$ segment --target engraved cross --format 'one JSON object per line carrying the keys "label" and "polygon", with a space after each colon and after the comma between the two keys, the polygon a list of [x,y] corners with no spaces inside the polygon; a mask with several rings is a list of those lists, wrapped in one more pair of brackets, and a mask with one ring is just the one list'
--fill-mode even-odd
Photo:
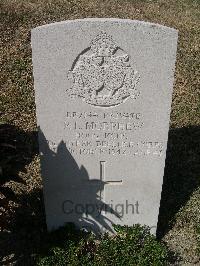
{"label": "engraved cross", "polygon": [[[120,185],[122,184],[122,180],[106,180],[106,171],[105,164],[106,166],[106,161],[100,161],[100,179],[103,183],[104,181],[104,185]],[[100,191],[100,198],[101,200],[105,197],[102,196],[102,191]],[[105,196],[105,191],[104,194]]]}

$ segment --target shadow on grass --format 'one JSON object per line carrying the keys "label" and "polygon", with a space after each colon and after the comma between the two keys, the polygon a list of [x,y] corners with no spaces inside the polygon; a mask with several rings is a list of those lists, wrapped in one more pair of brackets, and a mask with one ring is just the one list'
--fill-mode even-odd
{"label": "shadow on grass", "polygon": [[[27,263],[31,260],[33,255],[40,245],[41,236],[46,229],[43,206],[42,191],[38,188],[34,190],[30,193],[18,194],[15,188],[26,184],[26,180],[19,177],[19,172],[25,172],[25,166],[31,162],[36,154],[38,154],[37,132],[26,132],[12,125],[6,124],[1,124],[0,127],[0,262],[1,265],[15,264],[18,265],[32,265]],[[8,187],[7,183],[12,183],[12,185]],[[3,262],[3,257],[6,260]]]}
{"label": "shadow on grass", "polygon": [[[41,189],[36,189],[29,193],[22,195],[16,195],[14,190],[5,191],[6,187],[4,184],[11,180],[15,182],[25,182],[18,177],[19,171],[23,171],[25,166],[30,163],[34,155],[38,153],[38,148],[36,134],[35,132],[25,132],[9,125],[1,125],[0,130],[1,134],[0,143],[1,150],[0,165],[2,170],[0,182],[0,191],[4,196],[3,202],[0,199],[0,207],[5,209],[1,216],[0,223],[1,223],[0,240],[0,259],[7,258],[1,265],[8,265],[9,263],[17,265],[34,265],[34,259],[37,254],[40,254],[41,247],[47,238],[42,193]],[[199,158],[200,142],[200,127],[193,126],[188,128],[171,129],[169,133],[169,137],[163,188],[157,234],[160,239],[166,234],[173,224],[175,216],[179,209],[186,204],[190,196],[199,185],[199,181],[198,177],[200,170]],[[4,203],[12,200],[14,204],[10,211],[9,206]],[[57,159],[61,158],[57,155]]]}
{"label": "shadow on grass", "polygon": [[[19,175],[19,171],[25,171],[25,166],[29,164],[32,160],[34,156],[38,153],[37,136],[37,132],[26,132],[18,128],[13,125],[5,124],[0,124],[0,214],[2,209],[2,208],[6,209],[8,214],[9,205],[9,201],[17,202],[18,198],[14,190],[10,187],[5,184],[11,182],[15,184],[25,184],[26,180],[22,179]],[[1,215],[0,224],[0,228],[3,229],[6,227],[7,222]]]}
{"label": "shadow on grass", "polygon": [[171,228],[175,221],[175,216],[180,209],[182,207],[186,204],[190,197],[193,192],[199,187],[200,183],[200,126],[191,126],[187,127],[170,129],[169,133],[167,153],[166,160],[165,172],[164,176],[162,193],[158,225],[157,234],[158,238],[162,238]]}
{"label": "shadow on grass", "polygon": [[1,151],[0,156],[0,184],[1,186],[7,182],[12,181],[19,182],[19,183],[24,181],[19,177],[18,173],[24,170],[25,166],[31,162],[34,156],[34,155],[38,153],[37,136],[37,132],[26,132],[20,129],[13,125],[5,124],[0,124],[0,147]]}
{"label": "shadow on grass", "polygon": [[[32,193],[28,193],[21,195],[17,197],[17,201],[18,207],[12,207],[12,211],[9,213],[7,226],[4,230],[0,231],[0,259],[1,265],[34,265],[35,255],[40,254],[40,248],[43,242],[43,239],[46,234],[46,228],[44,211],[43,206],[42,191],[36,188]],[[5,264],[2,262],[5,261]]]}

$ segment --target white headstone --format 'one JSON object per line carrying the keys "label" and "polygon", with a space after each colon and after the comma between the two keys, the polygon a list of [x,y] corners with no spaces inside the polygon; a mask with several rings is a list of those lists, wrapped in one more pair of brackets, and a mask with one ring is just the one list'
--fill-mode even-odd
{"label": "white headstone", "polygon": [[132,225],[136,223],[144,224],[156,228],[159,210],[166,152],[170,112],[177,41],[177,30],[156,24],[137,21],[116,19],[84,19],[61,22],[38,27],[32,30],[32,44],[34,79],[41,160],[41,167],[44,184],[44,194],[48,229],[51,230],[63,225],[67,222],[74,222],[77,226],[87,228],[93,231],[112,231],[112,224]]}

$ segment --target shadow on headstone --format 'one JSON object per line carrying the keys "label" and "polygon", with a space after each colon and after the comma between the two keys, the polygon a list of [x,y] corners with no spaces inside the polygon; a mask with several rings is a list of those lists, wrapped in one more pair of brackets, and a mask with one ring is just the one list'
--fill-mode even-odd
{"label": "shadow on headstone", "polygon": [[[45,214],[43,202],[43,197],[41,189],[36,188],[29,192],[17,195],[15,189],[5,186],[10,181],[16,183],[25,185],[26,181],[19,177],[19,172],[25,171],[25,166],[29,164],[38,152],[37,136],[36,132],[26,132],[12,125],[5,124],[0,126],[1,137],[0,140],[1,153],[0,162],[1,169],[0,192],[4,197],[0,201],[0,208],[4,209],[0,221],[0,261],[7,256],[6,263],[27,263],[27,265],[32,265],[34,258],[34,254],[38,253],[46,231]],[[41,165],[47,159],[50,167],[44,170],[43,182],[47,177],[51,178],[48,181],[53,183],[55,189],[59,194],[59,189],[63,189],[63,184],[66,192],[66,199],[70,192],[75,204],[79,203],[83,204],[87,202],[98,204],[99,208],[118,216],[118,214],[100,200],[97,194],[103,189],[104,182],[97,180],[90,180],[87,171],[83,166],[79,168],[76,162],[67,149],[65,145],[61,140],[56,153],[51,151],[47,142],[40,131],[40,137],[43,136],[43,154],[41,157]],[[108,219],[97,210],[91,212],[91,209],[84,210],[76,213],[73,222],[79,226],[84,225],[84,228],[91,227],[98,231],[101,224],[110,231],[111,229],[108,224]],[[85,184],[91,188],[89,192],[78,195],[74,193],[74,187],[83,186]],[[56,196],[52,193],[52,197]],[[96,222],[98,219],[98,225]]]}
{"label": "shadow on headstone", "polygon": [[67,148],[64,142],[62,140],[57,146],[56,151],[52,151],[49,146],[48,142],[40,129],[39,130],[41,160],[41,170],[45,188],[45,192],[48,196],[45,203],[46,207],[47,223],[49,230],[55,229],[67,222],[72,222],[79,228],[84,228],[84,229],[95,233],[99,233],[102,227],[113,233],[113,230],[111,226],[112,222],[106,217],[105,213],[111,213],[119,218],[120,218],[120,214],[118,213],[107,204],[102,201],[101,194],[104,188],[106,182],[89,176],[87,170],[83,165],[79,166]]}
{"label": "shadow on headstone", "polygon": [[[170,129],[163,187],[158,227],[158,237],[161,238],[168,232],[173,225],[176,213],[186,204],[192,194],[200,185],[199,175],[200,171],[200,156],[199,152],[200,148],[200,127],[195,126],[175,129]],[[10,189],[10,194],[7,192],[3,192],[8,200],[18,201],[18,207],[12,206],[12,215],[3,217],[1,215],[0,221],[2,224],[3,218],[7,219],[5,229],[0,231],[0,261],[3,257],[7,257],[3,265],[7,265],[11,263],[18,265],[34,265],[34,256],[40,252],[40,246],[46,233],[42,192],[40,189],[36,189],[31,192],[16,197],[15,192]],[[34,155],[38,153],[38,148],[36,134],[35,132],[25,132],[11,125],[0,125],[0,149],[1,147],[0,160],[1,166],[3,170],[1,174],[0,182],[0,191],[4,190],[4,184],[10,180],[17,182],[24,182],[18,178],[19,171],[23,171],[26,165],[30,163]],[[67,170],[69,173],[73,173],[74,180],[70,179],[69,185],[76,184],[80,184],[80,175],[81,177],[81,182],[91,182],[91,187],[93,182],[98,182],[98,187],[96,184],[89,198],[94,198],[97,202],[101,202],[97,194],[102,189],[104,184],[98,181],[88,181],[88,175],[85,167],[79,167],[62,142],[61,142],[56,153],[51,151],[46,142],[45,147],[50,156],[49,158],[50,162],[58,162],[58,172],[57,178],[61,175],[60,166]],[[82,214],[77,214],[77,222],[85,222]],[[68,164],[64,166],[60,165],[66,162],[65,155],[68,155]],[[106,219],[102,216],[100,221],[106,223]],[[91,225],[91,221],[86,219],[86,223]],[[6,164],[1,163],[6,161]]]}
{"label": "shadow on headstone", "polygon": [[189,199],[191,195],[200,185],[200,181],[199,177],[200,171],[200,126],[189,126],[191,127],[176,128],[170,129],[169,134],[167,153],[165,167],[165,171],[163,183],[161,202],[159,216],[157,234],[158,237],[161,238],[170,230],[175,222],[175,217],[178,211],[186,204]]}

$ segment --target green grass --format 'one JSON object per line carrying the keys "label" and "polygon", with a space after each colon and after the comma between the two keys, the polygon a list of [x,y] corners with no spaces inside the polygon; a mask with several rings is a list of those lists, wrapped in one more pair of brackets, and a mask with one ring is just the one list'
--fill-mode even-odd
{"label": "green grass", "polygon": [[70,19],[89,17],[116,17],[143,20],[158,23],[179,29],[179,36],[173,97],[168,148],[162,198],[159,221],[159,236],[171,250],[179,255],[182,263],[189,264],[198,264],[200,260],[199,251],[199,221],[200,192],[199,188],[200,176],[200,91],[199,87],[200,79],[199,70],[200,60],[199,56],[200,30],[200,0],[156,0],[53,0],[0,0],[0,39],[1,43],[0,54],[0,68],[1,72],[0,79],[0,145],[1,151],[0,166],[3,171],[0,175],[0,258],[5,265],[17,263],[21,265],[32,265],[42,241],[42,237],[45,232],[43,202],[41,190],[42,186],[39,168],[38,150],[36,136],[36,121],[31,57],[30,30],[34,27],[48,23]]}
{"label": "green grass", "polygon": [[43,251],[43,255],[37,261],[37,266],[45,266],[56,265],[60,266],[71,265],[75,266],[82,265],[95,266],[102,265],[129,265],[148,266],[153,265],[160,266],[170,264],[170,254],[165,246],[158,242],[153,235],[150,234],[150,229],[144,226],[136,225],[132,227],[122,226],[114,226],[115,230],[117,234],[114,236],[110,236],[107,234],[103,235],[100,239],[95,238],[95,236],[91,234],[76,230],[72,224],[68,224],[68,225],[48,235],[48,238],[45,243],[48,243]]}

